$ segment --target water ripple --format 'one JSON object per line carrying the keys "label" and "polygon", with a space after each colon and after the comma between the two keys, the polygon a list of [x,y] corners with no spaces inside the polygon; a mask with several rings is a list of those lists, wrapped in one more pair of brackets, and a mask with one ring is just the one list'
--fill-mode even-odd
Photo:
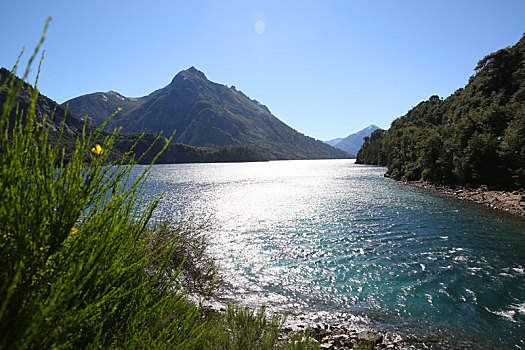
{"label": "water ripple", "polygon": [[246,304],[266,303],[271,307],[297,312],[342,312],[365,317],[359,319],[397,332],[408,328],[426,334],[460,333],[470,335],[483,346],[524,347],[525,309],[525,226],[523,221],[504,216],[385,179],[381,168],[354,165],[348,161],[279,161],[275,162],[239,164],[203,164],[154,166],[147,191],[158,193],[166,187],[166,192],[156,212],[157,217],[179,217],[184,214],[207,218],[213,225],[210,234],[212,253],[217,256],[227,281],[226,291]]}

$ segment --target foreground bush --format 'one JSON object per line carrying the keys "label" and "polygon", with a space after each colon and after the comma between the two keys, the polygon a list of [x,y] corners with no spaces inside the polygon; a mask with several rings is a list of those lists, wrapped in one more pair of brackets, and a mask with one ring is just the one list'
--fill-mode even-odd
{"label": "foreground bush", "polygon": [[[194,297],[214,296],[216,291],[215,287],[221,280],[218,270],[218,266],[214,258],[208,254],[209,241],[206,235],[209,231],[211,225],[206,222],[201,222],[191,219],[186,220],[181,219],[179,224],[175,225],[167,220],[154,224],[148,235],[148,247],[156,256],[160,255],[170,242],[175,241],[176,243],[172,252],[168,259],[167,265],[171,270],[171,274],[163,276],[175,277],[175,279],[170,279],[170,283],[174,284],[176,288],[183,289]],[[156,270],[156,266],[151,266],[154,272]]]}
{"label": "foreground bush", "polygon": [[[97,146],[94,141],[101,135],[97,132],[79,137],[74,153],[66,164],[64,153],[59,146],[48,142],[49,128],[46,120],[38,120],[34,108],[39,92],[33,90],[30,111],[18,111],[15,124],[9,125],[9,115],[16,107],[16,95],[22,84],[10,79],[1,87],[8,90],[8,99],[3,105],[0,123],[1,140],[0,179],[0,288],[0,347],[16,349],[73,348],[172,348],[174,343],[179,348],[187,348],[195,343],[201,330],[195,319],[198,310],[188,304],[163,276],[170,274],[174,280],[179,273],[168,263],[176,248],[176,238],[166,239],[162,246],[151,249],[145,227],[157,202],[145,199],[140,190],[147,172],[135,182],[128,181],[132,166],[124,163],[124,158],[112,167],[106,166],[116,134],[107,137]],[[155,273],[147,273],[151,266],[155,267]]]}

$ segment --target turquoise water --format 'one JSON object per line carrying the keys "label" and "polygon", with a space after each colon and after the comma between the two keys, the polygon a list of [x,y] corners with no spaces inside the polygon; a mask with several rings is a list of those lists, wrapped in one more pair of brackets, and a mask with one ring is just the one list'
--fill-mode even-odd
{"label": "turquoise water", "polygon": [[156,218],[171,218],[176,221],[182,216],[210,222],[211,252],[217,257],[226,280],[226,293],[247,304],[266,304],[277,309],[295,312],[336,312],[354,315],[369,326],[424,338],[431,342],[443,337],[465,343],[472,348],[525,348],[525,224],[523,220],[443,197],[384,178],[385,168],[354,165],[352,160],[323,160],[319,161],[281,161],[258,163],[164,165],[154,166],[146,191],[153,193],[166,192],[156,213]]}

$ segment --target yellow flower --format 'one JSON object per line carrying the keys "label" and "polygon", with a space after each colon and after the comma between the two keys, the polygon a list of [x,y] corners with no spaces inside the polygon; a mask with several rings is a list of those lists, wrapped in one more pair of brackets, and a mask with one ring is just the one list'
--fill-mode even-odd
{"label": "yellow flower", "polygon": [[91,150],[94,154],[98,155],[102,153],[102,147],[98,144],[96,144]]}
{"label": "yellow flower", "polygon": [[74,235],[77,233],[78,229],[76,228],[72,228],[70,232],[73,236]]}

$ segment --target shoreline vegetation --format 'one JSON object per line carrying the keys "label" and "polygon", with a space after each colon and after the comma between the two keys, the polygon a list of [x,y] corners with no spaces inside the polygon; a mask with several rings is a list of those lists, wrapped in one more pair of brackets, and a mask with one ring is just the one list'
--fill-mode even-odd
{"label": "shoreline vegetation", "polygon": [[435,95],[420,103],[402,116],[394,120],[388,130],[375,130],[364,142],[357,155],[356,163],[386,166],[388,170],[386,176],[443,194],[461,200],[480,204],[519,216],[524,216],[525,160],[525,33],[515,45],[501,49],[482,58],[475,67],[475,71],[464,88],[460,88],[445,99]]}

